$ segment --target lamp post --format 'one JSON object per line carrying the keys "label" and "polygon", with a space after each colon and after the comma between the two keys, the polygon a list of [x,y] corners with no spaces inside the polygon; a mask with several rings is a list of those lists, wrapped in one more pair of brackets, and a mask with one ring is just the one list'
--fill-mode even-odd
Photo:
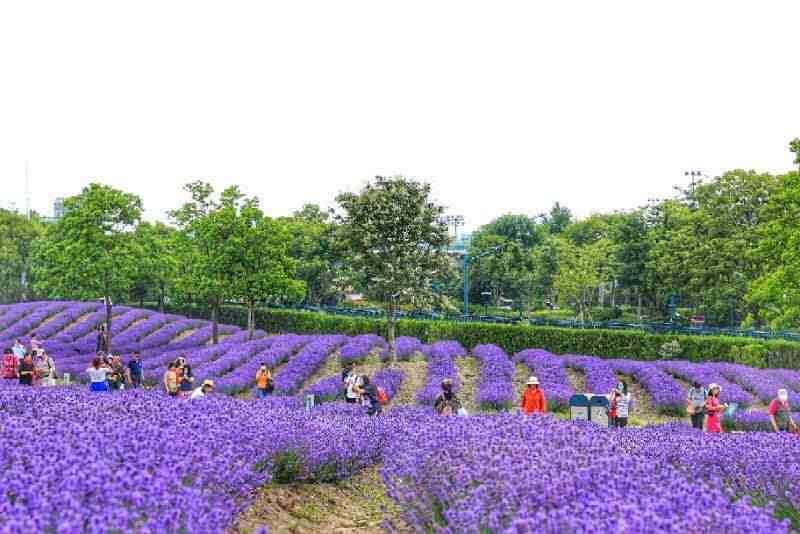
{"label": "lamp post", "polygon": [[465,226],[465,221],[463,215],[449,215],[444,217],[444,221],[448,228],[452,226],[454,230],[454,240],[458,238],[457,230],[459,226]]}

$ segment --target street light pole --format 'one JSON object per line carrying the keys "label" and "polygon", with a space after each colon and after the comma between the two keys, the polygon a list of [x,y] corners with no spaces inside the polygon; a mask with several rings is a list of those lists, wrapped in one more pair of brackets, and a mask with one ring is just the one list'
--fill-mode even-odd
{"label": "street light pole", "polygon": [[473,260],[477,261],[481,258],[499,251],[505,246],[503,245],[492,247],[472,258],[469,253],[465,253],[463,262],[464,276],[463,296],[464,308],[464,316],[465,318],[469,317],[469,271],[470,265]]}

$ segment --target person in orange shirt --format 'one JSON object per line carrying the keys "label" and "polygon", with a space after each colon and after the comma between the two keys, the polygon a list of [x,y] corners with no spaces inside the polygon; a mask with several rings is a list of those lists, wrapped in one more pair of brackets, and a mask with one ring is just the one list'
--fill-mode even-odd
{"label": "person in orange shirt", "polygon": [[265,363],[262,363],[256,374],[256,392],[258,399],[265,399],[271,391],[270,387],[271,385],[272,379],[270,371]]}
{"label": "person in orange shirt", "polygon": [[539,381],[537,377],[531,376],[527,382],[527,386],[523,393],[520,406],[521,410],[527,415],[534,413],[546,413],[547,407],[543,391],[539,388]]}

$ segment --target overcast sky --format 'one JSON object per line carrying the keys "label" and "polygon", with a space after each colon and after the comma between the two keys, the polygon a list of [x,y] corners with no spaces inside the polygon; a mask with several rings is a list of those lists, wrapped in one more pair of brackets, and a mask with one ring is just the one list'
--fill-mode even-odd
{"label": "overcast sky", "polygon": [[800,135],[800,1],[540,2],[401,1],[172,2],[168,1],[92,2],[19,0],[0,4],[0,206],[25,207],[25,168],[28,161],[33,209],[50,215],[54,197],[74,194],[93,179],[141,194],[149,218],[158,218],[185,199],[180,187],[189,180],[205,179],[220,188],[236,182],[246,193],[259,196],[270,215],[287,214],[307,201],[329,206],[338,191],[357,188],[373,175],[400,173],[432,182],[438,200],[475,227],[504,212],[537,214],[558,200],[579,214],[628,208],[671,194],[673,185],[687,183],[683,171],[696,168],[712,175],[734,167],[779,172],[791,168],[788,140]]}

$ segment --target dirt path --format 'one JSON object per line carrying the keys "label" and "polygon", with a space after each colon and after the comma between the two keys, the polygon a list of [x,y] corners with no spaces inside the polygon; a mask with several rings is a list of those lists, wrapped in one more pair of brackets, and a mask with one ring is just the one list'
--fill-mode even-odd
{"label": "dirt path", "polygon": [[528,378],[533,374],[529,367],[521,363],[515,363],[515,372],[513,378],[513,383],[515,395],[515,402],[518,402],[526,386]]}
{"label": "dirt path", "polygon": [[171,340],[167,343],[175,343],[180,341],[195,333],[198,329],[196,328],[192,328],[183,331],[176,336]]}
{"label": "dirt path", "polygon": [[454,362],[457,369],[461,386],[458,395],[463,405],[470,414],[480,412],[479,408],[476,402],[476,395],[481,368],[480,363],[475,357],[471,356],[460,358],[455,358]]}
{"label": "dirt path", "polygon": [[566,374],[573,389],[574,393],[586,393],[587,391],[586,381],[585,374],[574,369],[570,367],[565,367]]}
{"label": "dirt path", "polygon": [[398,366],[404,372],[405,377],[397,394],[393,400],[387,405],[387,409],[399,405],[411,405],[416,404],[416,393],[423,388],[427,377],[427,362],[422,359],[412,361],[404,362],[398,362]]}
{"label": "dirt path", "polygon": [[404,534],[413,531],[399,519],[399,511],[385,494],[384,486],[379,477],[377,466],[336,483],[268,485],[257,491],[254,502],[239,518],[236,525],[229,530],[229,534],[251,534],[263,526],[267,526],[271,534],[335,533],[354,533],[375,534],[385,532],[385,523],[389,523],[392,531]]}
{"label": "dirt path", "polygon": [[[302,386],[299,391],[303,391],[320,380],[327,377],[341,372],[341,366],[339,358],[340,352],[337,347],[337,350],[329,354],[321,368],[308,379]],[[273,377],[277,375],[277,373],[273,373]]]}

